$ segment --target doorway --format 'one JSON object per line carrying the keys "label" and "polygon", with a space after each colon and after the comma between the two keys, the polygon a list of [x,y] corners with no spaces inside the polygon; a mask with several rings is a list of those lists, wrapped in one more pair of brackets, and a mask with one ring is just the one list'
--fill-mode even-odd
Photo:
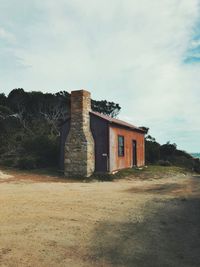
{"label": "doorway", "polygon": [[133,140],[132,143],[132,155],[133,163],[133,167],[136,167],[137,165],[137,144],[136,140]]}

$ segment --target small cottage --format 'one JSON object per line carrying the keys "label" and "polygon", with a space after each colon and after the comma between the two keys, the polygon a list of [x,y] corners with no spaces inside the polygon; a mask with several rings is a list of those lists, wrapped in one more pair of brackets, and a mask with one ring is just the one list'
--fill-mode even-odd
{"label": "small cottage", "polygon": [[109,117],[91,110],[91,99],[90,92],[83,90],[71,91],[71,117],[62,125],[61,132],[61,140],[60,165],[63,170],[66,177],[78,176],[83,177],[90,177],[94,172],[101,173],[111,173],[120,169],[145,166],[145,131],[142,129],[133,125],[120,120]]}

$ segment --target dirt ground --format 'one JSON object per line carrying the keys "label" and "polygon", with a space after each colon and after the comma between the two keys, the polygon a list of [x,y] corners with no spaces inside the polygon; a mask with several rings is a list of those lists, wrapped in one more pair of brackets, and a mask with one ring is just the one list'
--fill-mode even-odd
{"label": "dirt ground", "polygon": [[0,171],[0,267],[22,267],[58,267],[91,267],[101,266],[109,267],[113,266],[136,267],[200,267],[200,177],[189,175],[175,175],[162,178],[139,179],[131,177],[113,182],[94,182],[86,183],[66,181],[58,178],[41,175],[10,172],[6,174]]}

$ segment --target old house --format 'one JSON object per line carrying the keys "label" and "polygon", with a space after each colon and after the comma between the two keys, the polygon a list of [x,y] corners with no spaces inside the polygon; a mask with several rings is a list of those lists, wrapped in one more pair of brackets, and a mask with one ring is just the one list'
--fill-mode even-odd
{"label": "old house", "polygon": [[81,176],[88,177],[95,172],[108,172],[110,173],[125,168],[137,167],[144,166],[145,162],[144,139],[145,132],[142,129],[123,121],[106,116],[91,110],[91,103],[90,92],[83,90],[71,91],[71,116],[63,125],[61,131],[61,144],[60,163],[61,167],[64,171],[66,177],[75,176]]}

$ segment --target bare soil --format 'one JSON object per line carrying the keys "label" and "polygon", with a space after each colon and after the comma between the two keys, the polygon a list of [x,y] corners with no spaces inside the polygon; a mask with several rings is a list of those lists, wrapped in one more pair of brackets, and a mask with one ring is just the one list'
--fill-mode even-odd
{"label": "bare soil", "polygon": [[130,176],[125,179],[111,182],[92,182],[88,183],[67,181],[61,178],[44,175],[16,172],[12,171],[7,174],[0,172],[0,266],[5,267],[44,267],[68,266],[73,267],[93,267],[97,266],[108,267],[128,266],[133,267],[200,267],[200,177],[189,174],[177,174],[145,177],[145,180]]}

